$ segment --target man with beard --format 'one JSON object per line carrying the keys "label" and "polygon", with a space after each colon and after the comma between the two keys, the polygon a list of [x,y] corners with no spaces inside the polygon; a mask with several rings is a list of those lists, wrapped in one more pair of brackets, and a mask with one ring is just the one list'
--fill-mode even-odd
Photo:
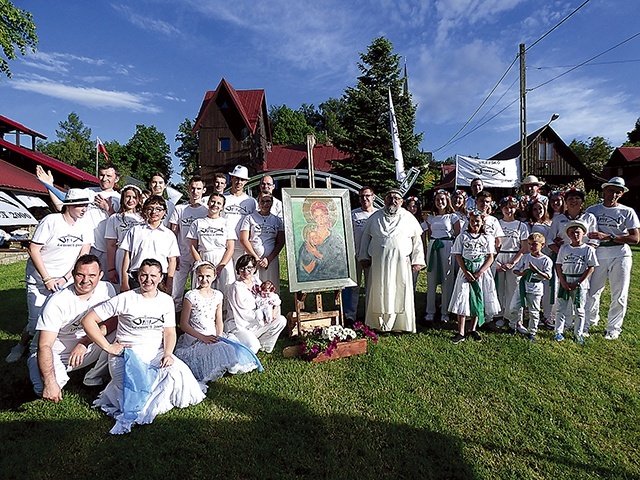
{"label": "man with beard", "polygon": [[[78,258],[72,271],[73,283],[53,294],[47,301],[37,322],[36,328],[37,333],[32,344],[32,353],[28,360],[29,373],[36,394],[47,400],[57,402],[62,399],[62,389],[69,380],[68,372],[85,367],[97,361],[97,365],[84,376],[84,384],[90,386],[102,385],[104,377],[108,377],[108,355],[88,338],[80,322],[89,309],[115,295],[115,290],[109,282],[100,281],[102,275],[98,257],[87,254]],[[115,328],[115,321],[107,322],[100,327],[106,332]]]}
{"label": "man with beard", "polygon": [[366,324],[371,327],[383,331],[402,331],[415,333],[416,329],[412,273],[425,267],[424,251],[421,237],[422,230],[418,222],[412,214],[401,207],[403,201],[402,192],[396,189],[390,189],[385,196],[385,207],[372,214],[366,224],[362,235],[359,253],[360,262],[363,268],[370,268],[369,283],[367,287]]}

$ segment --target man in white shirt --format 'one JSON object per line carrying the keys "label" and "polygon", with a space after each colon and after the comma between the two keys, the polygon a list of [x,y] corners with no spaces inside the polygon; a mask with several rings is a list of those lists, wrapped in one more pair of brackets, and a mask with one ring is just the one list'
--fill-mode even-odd
{"label": "man in white shirt", "polygon": [[193,176],[189,182],[189,203],[176,206],[170,218],[170,227],[176,236],[180,252],[178,259],[173,281],[172,295],[176,311],[182,310],[182,302],[185,286],[193,265],[193,257],[191,254],[191,243],[187,236],[193,222],[197,219],[207,217],[208,207],[201,203],[202,197],[206,189],[202,178],[198,176]]}
{"label": "man in white shirt", "polygon": [[[85,367],[97,361],[96,366],[85,375],[84,384],[90,386],[102,385],[104,377],[108,376],[108,355],[88,339],[80,322],[85,313],[96,305],[114,296],[116,291],[111,284],[99,280],[103,277],[97,256],[87,254],[78,258],[72,271],[73,283],[52,295],[47,301],[38,320],[36,328],[37,333],[32,344],[32,353],[28,360],[29,373],[35,392],[44,399],[56,402],[62,399],[61,391],[69,379],[68,372]],[[115,329],[115,322],[106,321],[102,328],[107,332]]]}
{"label": "man in white shirt", "polygon": [[[353,229],[356,259],[358,258],[359,249],[365,225],[368,219],[377,209],[373,204],[375,195],[371,187],[365,186],[360,189],[359,194],[359,199],[361,207],[352,210],[351,215]],[[356,278],[357,286],[346,288],[343,292],[344,315],[348,322],[352,323],[356,320],[362,275],[364,273],[365,289],[368,283],[369,267],[364,268],[360,262],[356,260]]]}
{"label": "man in white shirt", "polygon": [[586,311],[586,328],[598,324],[599,318],[600,298],[608,277],[611,291],[611,301],[608,313],[605,339],[614,340],[619,337],[627,307],[632,265],[632,254],[629,244],[637,244],[640,239],[640,222],[636,213],[633,209],[618,203],[623,194],[629,191],[622,177],[615,177],[602,184],[603,192],[603,203],[589,207],[586,211],[596,216],[597,226],[597,232],[588,232],[588,237],[600,241],[596,253],[599,265],[595,269],[591,279],[588,301]]}
{"label": "man in white shirt", "polygon": [[[227,220],[229,228],[235,231],[235,238],[239,238],[242,219],[247,215],[253,213],[256,209],[256,201],[244,192],[244,188],[249,179],[248,169],[244,166],[238,165],[229,173],[231,181],[231,187],[230,192],[224,194],[225,199],[224,216]],[[237,259],[245,253],[243,248],[240,242],[236,242],[233,257],[233,262],[234,268]]]}
{"label": "man in white shirt", "polygon": [[283,221],[283,209],[282,202],[278,199],[273,196],[273,192],[275,188],[275,184],[273,178],[269,175],[265,175],[261,180],[259,184],[260,191],[271,195],[273,199],[273,204],[270,213],[278,217]]}
{"label": "man in white shirt", "polygon": [[529,204],[536,202],[538,202],[548,206],[549,202],[548,197],[540,193],[539,190],[541,186],[545,185],[545,183],[538,180],[536,176],[532,175],[528,175],[522,180],[521,185],[525,193],[529,198]]}

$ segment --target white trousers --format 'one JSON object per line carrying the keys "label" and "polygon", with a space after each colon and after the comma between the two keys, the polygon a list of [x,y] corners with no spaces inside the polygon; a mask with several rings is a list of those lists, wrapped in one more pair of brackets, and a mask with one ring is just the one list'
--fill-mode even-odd
{"label": "white trousers", "polygon": [[179,269],[176,269],[173,280],[172,293],[172,299],[173,297],[175,311],[180,311],[182,308],[182,303],[184,295],[184,290],[188,279],[192,272],[192,268],[194,263],[193,257],[190,254],[185,256],[181,255],[179,258]]}
{"label": "white trousers", "polygon": [[619,258],[599,259],[599,266],[595,268],[590,280],[589,300],[587,304],[587,328],[593,325],[597,325],[599,321],[600,298],[608,277],[611,294],[611,300],[607,320],[607,325],[605,329],[607,333],[620,333],[627,308],[632,265],[632,257],[617,257]]}
{"label": "white trousers", "polygon": [[235,327],[237,328],[231,332],[243,344],[249,348],[256,354],[260,349],[267,353],[271,353],[280,334],[287,324],[285,317],[281,315],[271,322],[262,326],[258,326],[248,329]]}
{"label": "white trousers", "polygon": [[[580,288],[570,292],[570,298],[567,300],[560,298],[556,298],[557,310],[555,320],[555,333],[563,334],[565,329],[565,320],[568,323],[573,320],[574,336],[582,336],[585,330],[586,320],[586,315],[585,306],[587,303],[587,291]],[[580,301],[578,306],[575,305],[575,297],[580,290]]]}

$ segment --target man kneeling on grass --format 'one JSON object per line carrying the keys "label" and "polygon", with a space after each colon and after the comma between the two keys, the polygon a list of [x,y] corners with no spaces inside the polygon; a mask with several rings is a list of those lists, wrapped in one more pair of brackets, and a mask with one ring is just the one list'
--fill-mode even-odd
{"label": "man kneeling on grass", "polygon": [[[36,325],[37,332],[32,343],[32,352],[28,360],[29,373],[35,392],[44,399],[58,402],[62,397],[61,390],[69,379],[67,372],[79,369],[98,362],[84,377],[84,384],[88,386],[100,386],[108,374],[108,355],[89,340],[81,324],[81,319],[90,309],[115,295],[115,291],[111,283],[100,281],[103,274],[100,267],[99,259],[95,255],[86,254],[78,258],[72,271],[73,283],[50,296],[43,308]],[[115,330],[116,319],[110,319],[100,327],[106,332]]]}

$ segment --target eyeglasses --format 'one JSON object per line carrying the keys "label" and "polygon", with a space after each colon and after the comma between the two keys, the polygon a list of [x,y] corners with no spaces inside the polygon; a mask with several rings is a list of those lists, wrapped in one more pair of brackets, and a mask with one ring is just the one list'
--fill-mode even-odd
{"label": "eyeglasses", "polygon": [[255,266],[249,265],[239,268],[239,271],[250,271],[255,269]]}
{"label": "eyeglasses", "polygon": [[157,213],[164,212],[165,210],[164,208],[160,207],[149,207],[145,209],[145,210],[150,213]]}
{"label": "eyeglasses", "polygon": [[389,195],[385,198],[387,198],[393,201],[398,201],[398,202],[403,200],[402,197],[390,195]]}

